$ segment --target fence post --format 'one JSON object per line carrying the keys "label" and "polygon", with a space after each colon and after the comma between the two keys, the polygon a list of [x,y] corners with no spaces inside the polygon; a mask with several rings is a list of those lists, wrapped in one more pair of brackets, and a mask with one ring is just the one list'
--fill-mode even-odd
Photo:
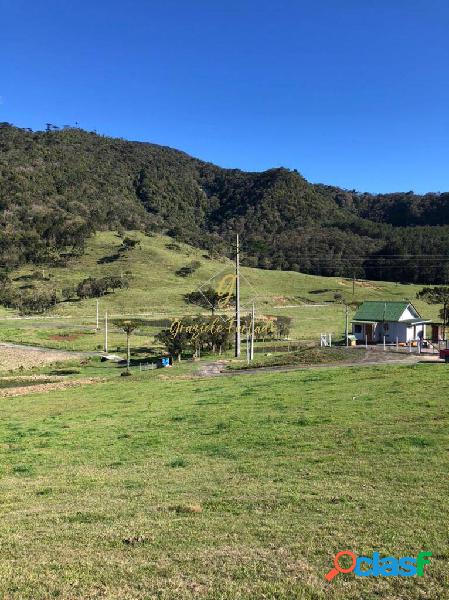
{"label": "fence post", "polygon": [[399,345],[398,336],[396,336],[396,347],[397,351],[399,349]]}
{"label": "fence post", "polygon": [[386,349],[386,337],[384,334],[383,339],[383,348],[385,352]]}
{"label": "fence post", "polygon": [[367,335],[365,335],[365,348],[368,349],[368,344]]}

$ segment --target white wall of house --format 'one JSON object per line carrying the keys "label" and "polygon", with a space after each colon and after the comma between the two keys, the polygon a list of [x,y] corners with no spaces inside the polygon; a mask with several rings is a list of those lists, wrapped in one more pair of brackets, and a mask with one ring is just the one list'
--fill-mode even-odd
{"label": "white wall of house", "polygon": [[410,304],[400,317],[398,321],[401,321],[420,318],[418,313],[415,311],[411,305]]}
{"label": "white wall of house", "polygon": [[426,339],[426,325],[424,324],[417,324],[415,327],[415,329],[413,331],[414,338],[413,339],[417,340],[421,336],[417,335],[422,331],[423,335],[422,336],[423,339]]}
{"label": "white wall of house", "polygon": [[[379,323],[373,323],[369,324],[363,323],[352,323],[352,332],[355,337],[357,341],[365,342],[365,336],[367,335],[367,331],[370,326],[372,326],[372,332],[371,341],[376,342],[380,339],[379,335],[380,325]],[[359,331],[356,330],[359,329]]]}

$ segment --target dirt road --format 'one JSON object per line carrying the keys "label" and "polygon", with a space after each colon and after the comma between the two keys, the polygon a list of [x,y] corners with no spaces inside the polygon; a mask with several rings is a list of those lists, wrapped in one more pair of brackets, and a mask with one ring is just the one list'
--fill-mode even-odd
{"label": "dirt road", "polygon": [[277,366],[273,366],[261,367],[237,370],[227,370],[226,367],[229,361],[218,361],[202,364],[198,370],[197,375],[203,377],[245,375],[272,372],[282,372],[298,370],[303,370],[327,368],[345,368],[379,366],[384,365],[413,364],[424,363],[435,364],[441,362],[437,356],[429,356],[404,353],[388,352],[372,352],[356,361],[351,360],[329,363]]}

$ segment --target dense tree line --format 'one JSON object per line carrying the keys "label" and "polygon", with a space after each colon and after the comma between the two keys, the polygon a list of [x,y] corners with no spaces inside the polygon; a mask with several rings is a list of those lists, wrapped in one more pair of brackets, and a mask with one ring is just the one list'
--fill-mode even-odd
{"label": "dense tree line", "polygon": [[[169,148],[104,137],[75,128],[59,129],[50,124],[42,131],[23,130],[4,123],[0,125],[0,264],[9,270],[25,262],[63,264],[72,256],[83,252],[85,241],[94,231],[104,229],[138,229],[146,232],[160,231],[215,253],[229,253],[235,231],[242,234],[243,264],[272,269],[293,270],[322,275],[349,276],[428,283],[446,283],[449,275],[449,193],[417,195],[412,192],[375,195],[309,183],[296,171],[281,168],[255,173],[220,168]],[[132,248],[131,241],[121,251]]]}
{"label": "dense tree line", "polygon": [[48,287],[32,284],[27,285],[25,289],[17,288],[13,286],[7,274],[0,272],[0,304],[6,307],[17,309],[23,314],[40,314],[59,303],[75,299],[97,298],[113,292],[117,289],[124,289],[130,286],[127,278],[108,276],[101,278],[95,278],[89,277],[84,279],[75,287],[68,287],[58,290]]}

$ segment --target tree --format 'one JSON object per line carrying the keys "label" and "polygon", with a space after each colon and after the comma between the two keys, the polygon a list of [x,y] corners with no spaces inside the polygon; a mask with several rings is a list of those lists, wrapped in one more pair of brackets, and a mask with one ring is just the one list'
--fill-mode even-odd
{"label": "tree", "polygon": [[129,237],[125,237],[122,242],[122,247],[121,245],[120,251],[125,251],[133,249],[137,246],[140,245],[140,241]]}
{"label": "tree", "polygon": [[74,297],[75,295],[75,288],[72,286],[68,286],[63,288],[62,289],[61,293],[64,301],[68,301]]}
{"label": "tree", "polygon": [[58,300],[56,290],[33,289],[17,296],[16,299],[15,308],[18,308],[22,314],[31,314],[35,313],[39,314],[43,313],[52,306],[56,305]]}
{"label": "tree", "polygon": [[11,282],[10,279],[8,272],[6,269],[1,269],[0,272],[0,289],[4,289],[8,286],[9,286]]}
{"label": "tree", "polygon": [[289,336],[292,322],[292,318],[285,316],[278,316],[276,319],[276,328],[277,336],[282,339],[282,338],[286,338]]}
{"label": "tree", "polygon": [[114,276],[107,276],[102,278],[95,278],[89,277],[81,281],[76,288],[77,295],[81,298],[93,298],[100,297],[107,293],[109,290],[113,290],[126,288],[130,285],[128,279]]}
{"label": "tree", "polygon": [[127,373],[129,373],[130,365],[130,338],[133,332],[138,328],[145,325],[147,321],[140,319],[118,319],[111,321],[114,325],[122,330],[126,335],[127,357]]}
{"label": "tree", "polygon": [[168,353],[177,357],[178,361],[181,361],[182,355],[189,347],[191,342],[190,336],[186,332],[182,331],[177,332],[171,328],[162,330],[155,336],[155,340],[160,342],[166,349]]}
{"label": "tree", "polygon": [[210,330],[210,342],[212,346],[212,350],[214,353],[218,349],[219,354],[232,347],[234,336],[234,319],[228,319],[225,321],[216,322],[214,326]]}
{"label": "tree", "polygon": [[188,303],[194,304],[211,310],[212,316],[215,314],[215,310],[228,302],[231,298],[226,294],[221,294],[211,287],[209,287],[202,290],[194,291],[189,293],[184,296],[185,301]]}
{"label": "tree", "polygon": [[106,288],[114,291],[117,289],[125,289],[129,287],[129,281],[127,278],[123,277],[112,276],[108,276],[103,278]]}
{"label": "tree", "polygon": [[195,317],[187,316],[172,322],[170,329],[161,330],[154,338],[163,344],[169,353],[176,356],[181,360],[182,354],[188,350],[197,355],[205,351],[210,352],[222,351],[227,349],[232,345],[233,333],[232,329],[233,323],[233,319],[222,320],[218,318],[198,316]]}
{"label": "tree", "polygon": [[442,308],[440,311],[440,315],[443,321],[444,339],[446,339],[446,330],[449,314],[448,315],[449,299],[449,286],[437,286],[433,287],[425,287],[417,294],[417,298],[423,300],[429,304],[435,305],[436,304],[441,304]]}
{"label": "tree", "polygon": [[76,288],[76,292],[79,298],[90,298],[100,296],[100,291],[95,279],[91,277],[88,277],[81,281]]}

